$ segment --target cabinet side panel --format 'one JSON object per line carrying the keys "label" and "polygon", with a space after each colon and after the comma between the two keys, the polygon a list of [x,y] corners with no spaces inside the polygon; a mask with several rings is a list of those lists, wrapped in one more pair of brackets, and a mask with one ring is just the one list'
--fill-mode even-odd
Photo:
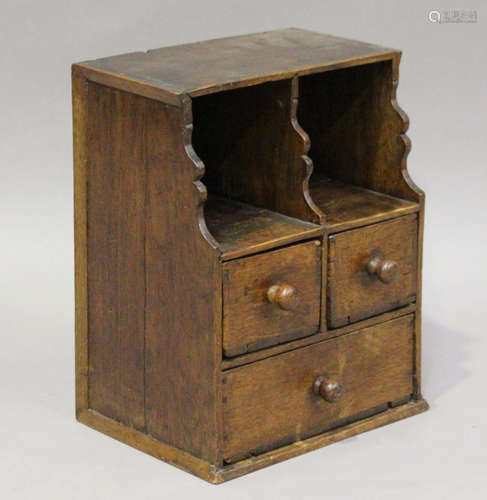
{"label": "cabinet side panel", "polygon": [[135,96],[90,82],[88,89],[88,189],[88,258],[89,396],[90,408],[125,424],[142,430],[145,426],[144,407],[144,326],[145,290],[144,259],[145,151],[144,122],[150,109],[145,102],[140,103]]}
{"label": "cabinet side panel", "polygon": [[202,206],[207,192],[198,180],[204,170],[191,150],[190,123],[186,124],[183,109],[90,82],[86,99],[87,133],[87,199],[89,398],[88,407],[108,417],[144,432],[159,440],[213,463],[218,462],[216,441],[220,438],[217,408],[221,354],[221,276],[217,253],[208,235],[203,236]]}
{"label": "cabinet side panel", "polygon": [[415,353],[414,376],[414,390],[416,399],[418,400],[422,399],[421,384],[421,379],[422,365],[421,361],[422,355],[422,274],[423,252],[424,217],[425,217],[424,197],[423,197],[421,210],[420,211],[418,221],[418,234],[417,279],[417,302],[415,330]]}
{"label": "cabinet side panel", "polygon": [[206,190],[199,180],[204,168],[191,147],[191,111],[187,101],[184,110],[156,104],[146,121],[147,135],[150,139],[147,144],[146,255],[146,403],[147,431],[151,436],[212,463],[216,463],[218,431],[217,415],[221,354],[221,272],[215,249],[201,234],[205,231],[201,206],[206,198]]}
{"label": "cabinet side panel", "polygon": [[79,417],[80,411],[88,409],[88,313],[87,304],[88,300],[87,289],[87,188],[86,155],[86,105],[88,82],[75,66],[72,70],[73,135],[74,171],[74,211],[75,239],[74,243],[75,255],[75,339],[76,381],[76,413]]}

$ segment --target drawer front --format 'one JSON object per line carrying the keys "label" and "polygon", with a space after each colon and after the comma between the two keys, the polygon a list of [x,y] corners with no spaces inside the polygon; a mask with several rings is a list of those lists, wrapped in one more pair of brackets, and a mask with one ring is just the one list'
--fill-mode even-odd
{"label": "drawer front", "polygon": [[417,216],[415,214],[386,222],[337,234],[329,237],[328,316],[328,327],[336,328],[416,301],[417,273]]}
{"label": "drawer front", "polygon": [[228,371],[223,378],[224,457],[230,463],[251,452],[257,453],[320,433],[345,421],[368,411],[408,397],[413,391],[412,379],[413,359],[413,329],[414,315],[412,314],[365,329]]}
{"label": "drawer front", "polygon": [[223,294],[223,348],[225,355],[232,356],[264,347],[284,341],[312,334],[318,330],[320,319],[321,281],[321,241],[315,240],[266,253],[225,263],[224,267]]}

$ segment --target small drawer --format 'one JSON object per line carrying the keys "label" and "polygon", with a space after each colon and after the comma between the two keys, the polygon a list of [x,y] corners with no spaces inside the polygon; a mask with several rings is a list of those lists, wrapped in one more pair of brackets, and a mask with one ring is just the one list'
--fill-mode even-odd
{"label": "small drawer", "polygon": [[314,435],[346,422],[387,408],[390,402],[406,401],[413,392],[412,372],[413,368],[413,331],[414,315],[410,314],[366,329],[289,352],[228,371],[223,376],[223,391],[224,458],[228,463],[238,460],[249,454],[255,454]]}
{"label": "small drawer", "polygon": [[328,294],[327,320],[329,328],[335,328],[409,304],[416,300],[417,275],[417,215],[415,214],[362,228],[348,231],[329,237]]}
{"label": "small drawer", "polygon": [[321,279],[321,241],[316,240],[261,254],[224,263],[223,280],[223,351],[226,356],[233,356],[289,340],[313,334],[318,330],[320,321]]}

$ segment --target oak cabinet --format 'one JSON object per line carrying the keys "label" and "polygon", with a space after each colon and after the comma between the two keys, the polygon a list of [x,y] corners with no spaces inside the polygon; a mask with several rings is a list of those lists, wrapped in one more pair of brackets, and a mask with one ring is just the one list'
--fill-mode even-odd
{"label": "oak cabinet", "polygon": [[76,387],[77,417],[81,422],[216,484],[332,442],[426,410],[420,388],[420,344],[421,271],[424,195],[410,179],[405,165],[410,146],[406,133],[409,121],[396,102],[400,51],[298,29],[281,30],[134,53],[73,64],[76,288]]}

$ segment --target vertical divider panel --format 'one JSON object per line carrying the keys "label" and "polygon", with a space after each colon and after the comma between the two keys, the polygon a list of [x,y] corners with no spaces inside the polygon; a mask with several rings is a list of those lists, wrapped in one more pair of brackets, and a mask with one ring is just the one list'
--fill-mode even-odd
{"label": "vertical divider panel", "polygon": [[[299,123],[297,115],[299,102],[299,79],[296,75],[291,82],[291,123],[297,135],[296,142],[292,148],[296,155],[293,163],[301,164],[304,171],[304,178],[302,178],[302,194],[304,198],[307,209],[306,219],[315,222],[319,224],[323,224],[325,220],[325,216],[312,199],[309,190],[309,183],[313,170],[313,163],[308,154],[311,145],[309,136]],[[302,176],[298,175],[298,180]],[[299,167],[297,173],[299,174]]]}
{"label": "vertical divider panel", "polygon": [[[306,175],[303,184],[303,196],[305,197],[306,203],[312,213],[311,218],[320,224],[324,224],[326,220],[326,216],[314,202],[309,191],[309,184],[314,168],[313,162],[308,155],[311,145],[310,138],[308,134],[302,127],[298,120],[299,102],[299,86],[300,78],[296,76],[292,79],[291,108],[291,122],[302,143],[300,159],[304,164],[306,168]],[[321,263],[321,293],[320,300],[321,304],[320,311],[320,331],[323,332],[327,331],[327,296],[328,264],[328,237],[325,229],[323,229],[323,233]],[[296,149],[299,151],[299,144]]]}

